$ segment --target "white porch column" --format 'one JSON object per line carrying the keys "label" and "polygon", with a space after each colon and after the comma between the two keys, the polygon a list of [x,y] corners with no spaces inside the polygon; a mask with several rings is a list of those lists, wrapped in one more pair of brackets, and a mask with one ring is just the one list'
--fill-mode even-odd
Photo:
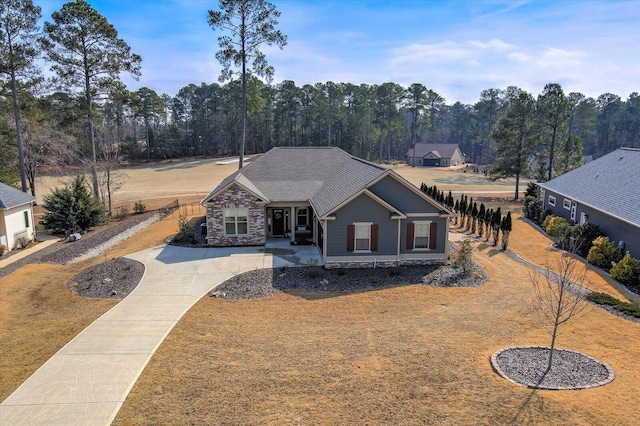
{"label": "white porch column", "polygon": [[293,243],[295,240],[295,236],[296,228],[295,223],[296,225],[296,220],[297,208],[292,206],[291,208],[290,206],[290,216],[289,220],[290,230],[290,239]]}

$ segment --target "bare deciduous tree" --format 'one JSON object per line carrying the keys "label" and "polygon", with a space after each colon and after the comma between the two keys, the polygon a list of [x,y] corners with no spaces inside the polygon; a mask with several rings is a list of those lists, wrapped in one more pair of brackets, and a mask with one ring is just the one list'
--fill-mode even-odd
{"label": "bare deciduous tree", "polygon": [[582,286],[585,279],[586,271],[580,272],[577,268],[578,260],[565,253],[556,263],[557,273],[548,266],[541,272],[533,271],[531,275],[531,282],[533,290],[532,303],[533,310],[537,320],[551,336],[551,341],[547,366],[545,374],[549,372],[552,366],[554,351],[557,338],[560,333],[559,329],[569,321],[584,316],[588,311],[589,303],[586,297],[590,291]]}

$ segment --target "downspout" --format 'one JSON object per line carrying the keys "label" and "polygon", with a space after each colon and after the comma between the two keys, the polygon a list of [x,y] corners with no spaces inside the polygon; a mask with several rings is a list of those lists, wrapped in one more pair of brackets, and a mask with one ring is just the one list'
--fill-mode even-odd
{"label": "downspout", "polygon": [[401,247],[401,225],[402,219],[399,219],[398,222],[398,227],[397,246],[397,260],[398,264],[400,262],[400,258],[401,252],[400,253]]}

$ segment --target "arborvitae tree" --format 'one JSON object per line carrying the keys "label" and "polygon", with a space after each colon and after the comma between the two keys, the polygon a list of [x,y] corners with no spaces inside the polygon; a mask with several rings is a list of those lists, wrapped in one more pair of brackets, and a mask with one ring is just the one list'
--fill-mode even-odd
{"label": "arborvitae tree", "polygon": [[106,221],[105,211],[104,207],[97,198],[93,196],[87,188],[84,175],[78,175],[74,180],[71,185],[63,188],[57,188],[49,195],[44,196],[44,207],[46,211],[41,222],[46,228],[58,233],[85,231]]}
{"label": "arborvitae tree", "polygon": [[503,250],[507,250],[509,239],[509,235],[512,229],[512,221],[510,212],[508,212],[506,216],[502,219],[500,226],[502,233],[502,244]]}
{"label": "arborvitae tree", "polygon": [[441,191],[440,190],[439,197],[438,201],[442,204],[446,203],[445,202],[445,197],[443,192]]}
{"label": "arborvitae tree", "polygon": [[473,207],[473,198],[471,197],[467,206],[466,216],[465,227],[466,230],[470,230],[471,224],[472,215]]}
{"label": "arborvitae tree", "polygon": [[448,192],[447,201],[447,207],[450,209],[452,209],[454,205],[453,196],[451,191]]}
{"label": "arborvitae tree", "polygon": [[458,223],[458,216],[460,208],[460,205],[458,200],[456,200],[454,205],[453,208],[455,215],[454,223],[457,225]]}
{"label": "arborvitae tree", "polygon": [[467,203],[467,196],[463,196],[461,197],[460,210],[460,216],[461,214],[460,221],[460,227],[464,227],[464,222],[466,217]]}
{"label": "arborvitae tree", "polygon": [[421,183],[420,189],[422,192],[426,192],[426,187],[425,183]]}
{"label": "arborvitae tree", "polygon": [[478,230],[478,234],[481,238],[482,237],[484,233],[484,226],[486,211],[486,209],[483,203],[481,203],[478,213],[478,214],[477,218],[479,223]]}
{"label": "arborvitae tree", "polygon": [[477,221],[479,212],[476,201],[475,203],[474,201],[472,212],[472,221],[471,232],[476,234],[477,230]]}
{"label": "arborvitae tree", "polygon": [[491,224],[493,219],[494,210],[492,209],[488,209],[486,210],[484,226],[485,224],[485,241],[488,241],[490,237],[492,226],[491,228]]}
{"label": "arborvitae tree", "polygon": [[492,220],[491,225],[493,232],[493,246],[496,246],[498,244],[498,240],[500,228],[501,220],[502,220],[501,211],[500,207],[499,206],[495,212],[494,212]]}

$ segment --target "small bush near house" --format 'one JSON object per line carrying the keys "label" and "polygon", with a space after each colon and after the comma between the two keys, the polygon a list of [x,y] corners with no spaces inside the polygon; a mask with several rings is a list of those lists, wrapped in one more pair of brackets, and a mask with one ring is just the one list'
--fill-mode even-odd
{"label": "small bush near house", "polygon": [[139,200],[134,204],[134,212],[138,214],[143,213],[146,209],[146,205]]}
{"label": "small bush near house", "polygon": [[8,249],[9,248],[5,245],[0,244],[0,256],[4,255],[4,254]]}
{"label": "small bush near house", "polygon": [[640,284],[640,265],[637,259],[631,257],[628,251],[625,256],[618,262],[613,264],[610,272],[611,272],[612,277],[624,284],[635,286]]}
{"label": "small bush near house", "polygon": [[180,215],[178,219],[178,227],[179,229],[178,234],[175,235],[172,242],[177,243],[196,243],[195,239],[194,232],[190,223],[189,222],[187,215]]}
{"label": "small bush near house", "polygon": [[550,215],[544,220],[543,226],[547,234],[553,237],[557,238],[563,235],[563,233],[566,233],[569,226],[565,218]]}
{"label": "small bush near house", "polygon": [[619,262],[622,258],[621,253],[607,237],[599,237],[593,241],[593,245],[590,250],[587,256],[587,261],[592,264],[608,271],[611,269],[613,262]]}
{"label": "small bush near house", "polygon": [[572,236],[575,238],[574,245],[574,251],[579,255],[586,258],[595,240],[599,237],[603,236],[601,229],[596,225],[588,222],[577,226]]}
{"label": "small bush near house", "polygon": [[624,314],[632,316],[636,318],[640,318],[640,305],[632,304],[634,303],[623,302],[605,293],[599,293],[593,292],[586,296],[587,300],[597,304],[602,305],[609,306]]}
{"label": "small bush near house", "polygon": [[472,256],[474,249],[471,243],[471,239],[468,237],[459,242],[460,247],[455,262],[455,266],[462,269],[462,276],[469,276],[473,269],[473,265]]}
{"label": "small bush near house", "polygon": [[552,215],[552,211],[551,209],[547,209],[543,211],[540,214],[538,221],[538,222],[544,229],[544,222],[546,219],[548,217]]}

